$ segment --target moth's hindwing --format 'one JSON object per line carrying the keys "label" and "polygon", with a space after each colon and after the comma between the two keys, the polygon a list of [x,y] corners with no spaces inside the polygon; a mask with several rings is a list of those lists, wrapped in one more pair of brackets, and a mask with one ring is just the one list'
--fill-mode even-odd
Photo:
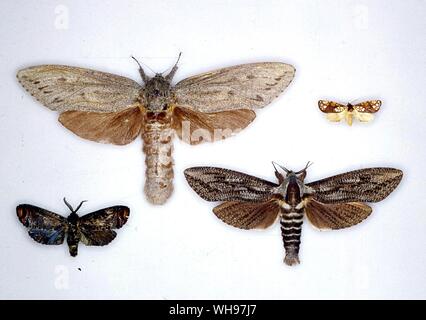
{"label": "moth's hindwing", "polygon": [[115,206],[113,207],[105,208],[81,217],[78,223],[78,228],[82,236],[81,240],[85,245],[102,246],[108,244],[116,237],[116,232],[111,229],[120,229],[127,221],[130,211],[128,207],[122,206]]}
{"label": "moth's hindwing", "polygon": [[179,138],[188,143],[193,145],[205,142],[212,142],[226,138],[235,134],[242,130],[252,122],[256,116],[255,111],[242,109],[210,113],[197,112],[186,108],[176,107],[174,110],[174,116],[173,120],[174,128]]}
{"label": "moth's hindwing", "polygon": [[37,242],[48,245],[58,245],[63,243],[67,229],[67,220],[63,217],[57,214],[38,207],[27,204],[21,204],[16,208],[18,219],[28,230],[28,234]]}
{"label": "moth's hindwing", "polygon": [[119,112],[107,113],[72,111],[67,111],[62,113],[59,118],[60,123],[77,135],[85,139],[103,143],[109,143],[119,145],[124,145],[131,142],[140,134],[143,122],[143,117],[140,108],[134,107]]}
{"label": "moth's hindwing", "polygon": [[349,227],[357,224],[364,220],[371,214],[372,210],[368,205],[358,202],[356,202],[329,204],[320,203],[314,199],[307,200],[306,209],[306,214],[309,221],[317,228],[321,230],[340,229]]}
{"label": "moth's hindwing", "polygon": [[256,228],[261,229],[265,229],[274,223],[279,213],[280,209],[278,204],[274,200],[260,203],[254,202],[241,202],[231,201],[225,202],[215,207],[213,211],[218,218],[229,225],[242,229],[252,229]]}
{"label": "moth's hindwing", "polygon": [[207,113],[233,110],[240,109],[252,109],[261,108],[267,105],[283,91],[290,83],[294,77],[295,72],[295,68],[288,64],[273,62],[264,62],[239,65],[221,69],[205,73],[188,78],[180,82],[175,86],[174,90],[177,105],[183,107],[193,110]]}

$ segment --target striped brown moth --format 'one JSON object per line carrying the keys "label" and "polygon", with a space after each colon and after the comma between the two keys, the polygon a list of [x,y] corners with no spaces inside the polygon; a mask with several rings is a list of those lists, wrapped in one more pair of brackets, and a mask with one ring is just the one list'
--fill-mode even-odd
{"label": "striped brown moth", "polygon": [[78,245],[80,241],[89,246],[103,246],[109,244],[117,235],[113,229],[119,229],[127,222],[130,211],[128,207],[124,206],[115,206],[102,209],[79,217],[77,212],[85,201],[82,201],[75,210],[64,198],[64,202],[71,212],[67,218],[55,213],[39,207],[28,204],[21,204],[16,208],[18,219],[28,230],[29,236],[37,242],[46,245],[59,245],[63,243],[66,237],[70,255],[74,257],[78,255]]}
{"label": "striped brown moth", "polygon": [[193,167],[185,170],[185,176],[192,189],[203,199],[209,201],[219,201],[224,202],[213,209],[214,214],[224,222],[232,226],[243,229],[266,228],[273,224],[279,216],[283,241],[286,254],[284,260],[285,265],[299,264],[299,249],[303,219],[305,214],[312,225],[321,230],[339,229],[348,227],[358,224],[370,215],[373,209],[364,202],[377,202],[386,198],[398,185],[403,175],[401,170],[390,168],[370,168],[352,171],[309,183],[304,182],[309,164],[304,169],[297,172],[292,171],[280,166],[274,166],[278,183],[274,183],[236,171],[213,167]]}
{"label": "striped brown moth", "polygon": [[372,100],[366,101],[353,105],[349,103],[345,105],[331,101],[325,100],[319,100],[318,103],[319,109],[326,114],[327,119],[333,122],[339,122],[344,119],[351,127],[354,118],[361,122],[368,122],[374,119],[374,115],[373,114],[380,110],[381,102],[380,100]]}
{"label": "striped brown moth", "polygon": [[125,145],[134,140],[138,135],[142,135],[146,166],[145,192],[149,201],[155,204],[163,204],[170,196],[173,190],[173,161],[172,157],[173,139],[175,133],[184,141],[193,145],[205,141],[214,141],[228,137],[249,125],[256,116],[253,110],[266,106],[288,86],[294,77],[295,71],[294,67],[288,64],[277,62],[264,62],[239,65],[208,72],[182,80],[173,86],[171,82],[178,68],[178,61],[167,75],[158,73],[152,78],[148,77],[139,63],[139,71],[143,84],[121,76],[82,68],[58,65],[43,65],[26,68],[18,72],[17,76],[19,81],[28,92],[49,109],[61,112],[59,120],[66,128],[83,138],[98,142]]}

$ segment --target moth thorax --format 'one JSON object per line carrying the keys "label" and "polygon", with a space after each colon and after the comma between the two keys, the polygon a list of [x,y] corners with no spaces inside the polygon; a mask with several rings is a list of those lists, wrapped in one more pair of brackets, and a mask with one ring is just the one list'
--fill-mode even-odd
{"label": "moth thorax", "polygon": [[296,179],[291,179],[289,183],[288,184],[285,196],[285,200],[289,205],[294,206],[295,206],[301,202],[301,191],[298,183]]}
{"label": "moth thorax", "polygon": [[147,104],[146,108],[150,111],[157,112],[167,110],[171,102],[170,96],[171,90],[170,82],[161,75],[157,75],[148,81],[145,86],[144,90],[145,98]]}
{"label": "moth thorax", "polygon": [[72,212],[68,217],[67,219],[69,223],[74,224],[76,224],[79,218],[79,216],[74,212]]}

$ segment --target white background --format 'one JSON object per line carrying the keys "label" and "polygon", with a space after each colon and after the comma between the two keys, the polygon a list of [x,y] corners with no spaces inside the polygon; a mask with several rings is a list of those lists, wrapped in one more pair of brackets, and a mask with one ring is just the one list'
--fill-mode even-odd
{"label": "white background", "polygon": [[[425,127],[425,1],[191,1],[9,1],[0,3],[0,97],[0,207],[1,221],[0,244],[0,298],[125,298],[182,299],[196,298],[269,299],[324,298],[426,298]],[[98,144],[77,137],[57,122],[58,114],[43,107],[21,88],[14,77],[18,69],[33,65],[57,63],[86,67],[119,74],[140,81],[136,64],[129,57],[133,54],[156,71],[163,71],[174,63],[179,51],[183,53],[176,81],[195,74],[221,67],[257,61],[280,61],[293,64],[297,70],[295,80],[280,98],[258,113],[255,122],[235,137],[212,144],[189,146],[175,139],[175,192],[166,205],[159,207],[148,204],[143,194],[144,164],[140,138],[125,147]],[[303,232],[299,266],[289,267],[283,264],[284,252],[278,223],[264,231],[242,231],[225,225],[210,212],[214,205],[200,199],[187,185],[182,173],[185,168],[196,165],[215,165],[239,170],[274,181],[271,159],[298,170],[310,159],[315,164],[308,171],[307,182],[358,168],[376,166],[391,166],[404,170],[404,177],[399,187],[384,201],[373,205],[374,213],[362,224],[342,231],[320,232],[305,222]],[[131,217],[108,247],[80,247],[78,258],[69,257],[67,246],[43,246],[31,240],[16,217],[15,208],[19,203],[32,203],[65,215],[69,212],[61,200],[65,196],[75,205],[85,199],[90,200],[80,209],[82,214],[111,205],[121,204],[131,206]],[[383,106],[372,123],[348,125],[329,123],[317,108],[317,99],[328,98],[343,102],[370,98],[383,100]]]}

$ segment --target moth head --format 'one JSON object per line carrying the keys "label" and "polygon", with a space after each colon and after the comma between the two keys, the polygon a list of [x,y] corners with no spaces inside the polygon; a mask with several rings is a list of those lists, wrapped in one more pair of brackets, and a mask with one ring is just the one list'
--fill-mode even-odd
{"label": "moth head", "polygon": [[[303,182],[306,176],[307,170],[307,168],[313,163],[309,162],[308,162],[305,167],[305,168],[299,171],[295,172],[284,167],[274,162],[271,163],[273,164],[275,171],[275,175],[277,178],[280,184],[281,184],[287,179],[294,177],[298,180],[302,181]],[[277,165],[281,171],[281,172],[277,169]]]}
{"label": "moth head", "polygon": [[64,196],[63,200],[66,205],[70,210],[71,212],[70,216],[77,216],[77,212],[81,207],[84,202],[87,202],[87,200],[83,200],[77,207],[75,210],[73,208],[67,201],[65,197]]}
{"label": "moth head", "polygon": [[149,111],[158,112],[165,111],[170,107],[171,101],[171,81],[175,74],[178,68],[178,63],[181,56],[181,52],[176,62],[169,73],[165,75],[163,74],[167,71],[160,73],[155,73],[155,76],[151,78],[146,75],[140,63],[133,56],[132,58],[138,63],[139,67],[139,71],[145,85],[143,92],[144,97],[146,102],[146,107]]}

